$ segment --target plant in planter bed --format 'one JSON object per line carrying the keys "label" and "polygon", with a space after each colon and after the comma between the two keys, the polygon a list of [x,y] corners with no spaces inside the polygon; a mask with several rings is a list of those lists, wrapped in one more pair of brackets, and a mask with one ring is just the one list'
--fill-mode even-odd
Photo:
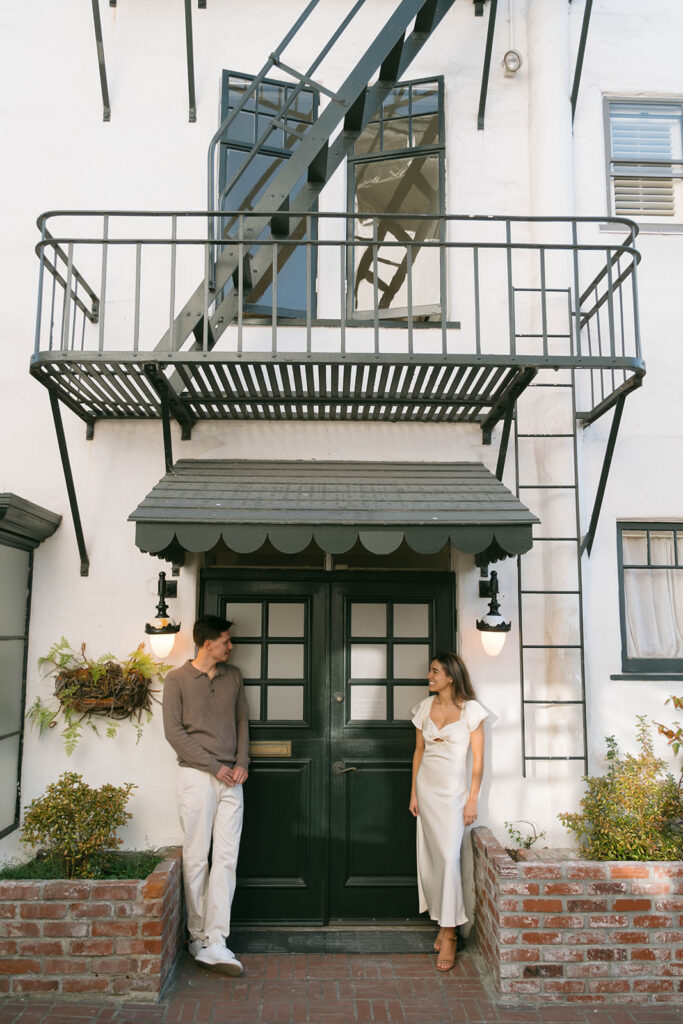
{"label": "plant in planter bed", "polygon": [[580,803],[581,813],[564,813],[557,815],[563,825],[577,837],[581,856],[591,860],[624,861],[676,860],[683,859],[683,811],[680,791],[675,779],[666,769],[666,762],[654,754],[651,732],[645,716],[638,716],[637,737],[641,752],[637,755],[621,754],[614,736],[606,737],[608,766],[605,776],[585,777],[586,791]]}
{"label": "plant in planter bed", "polygon": [[92,717],[107,718],[106,736],[116,736],[119,720],[129,719],[136,729],[139,741],[142,731],[143,717],[149,722],[152,711],[152,703],[157,700],[152,686],[157,679],[161,682],[164,674],[171,666],[155,662],[151,655],[145,652],[142,644],[122,661],[107,653],[96,659],[86,656],[84,642],[78,652],[74,651],[63,636],[37,664],[55,678],[54,694],[58,707],[50,708],[38,696],[25,716],[41,733],[56,726],[61,715],[66,725],[63,734],[66,752],[71,755],[82,735],[83,724],[88,724],[97,734],[98,730]]}

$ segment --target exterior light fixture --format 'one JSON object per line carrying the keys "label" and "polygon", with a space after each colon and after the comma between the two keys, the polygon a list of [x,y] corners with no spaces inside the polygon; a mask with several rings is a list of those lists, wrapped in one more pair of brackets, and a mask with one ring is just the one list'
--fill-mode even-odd
{"label": "exterior light fixture", "polygon": [[497,597],[499,590],[497,572],[492,571],[490,581],[480,581],[480,597],[490,597],[489,612],[481,619],[476,621],[476,627],[481,633],[482,644],[486,653],[491,656],[497,656],[502,650],[505,642],[506,634],[511,630],[511,622],[504,619],[500,614],[500,609]]}
{"label": "exterior light fixture", "polygon": [[522,65],[522,56],[516,49],[509,49],[504,55],[501,66],[503,67],[505,77],[513,77]]}
{"label": "exterior light fixture", "polygon": [[168,615],[168,609],[165,598],[170,595],[165,572],[160,572],[158,582],[158,593],[159,599],[156,611],[156,616],[152,621],[145,624],[145,632],[148,636],[151,649],[156,657],[162,659],[169,655],[173,647],[176,635],[180,629],[180,623],[176,624],[175,620]]}

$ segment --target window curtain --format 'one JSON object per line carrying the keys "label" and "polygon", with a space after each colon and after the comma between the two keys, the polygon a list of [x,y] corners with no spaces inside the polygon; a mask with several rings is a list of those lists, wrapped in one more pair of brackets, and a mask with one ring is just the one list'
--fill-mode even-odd
{"label": "window curtain", "polygon": [[675,562],[673,532],[650,533],[651,545],[650,566],[647,565],[647,534],[642,531],[623,531],[622,536],[623,565],[642,565],[644,568],[624,569],[624,581],[627,654],[628,658],[683,659],[683,567],[671,568]]}

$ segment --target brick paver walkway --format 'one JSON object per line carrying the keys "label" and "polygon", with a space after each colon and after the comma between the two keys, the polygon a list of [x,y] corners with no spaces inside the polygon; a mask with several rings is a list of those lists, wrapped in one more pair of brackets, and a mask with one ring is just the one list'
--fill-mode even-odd
{"label": "brick paver walkway", "polygon": [[435,970],[435,957],[426,955],[306,955],[244,954],[245,975],[233,981],[198,967],[185,953],[170,987],[159,1004],[125,1004],[12,999],[0,1002],[0,1024],[230,1024],[444,1024],[682,1024],[683,1008],[669,1005],[578,1004],[508,1005],[492,1000],[477,971],[474,955],[462,952],[455,970],[443,975]]}

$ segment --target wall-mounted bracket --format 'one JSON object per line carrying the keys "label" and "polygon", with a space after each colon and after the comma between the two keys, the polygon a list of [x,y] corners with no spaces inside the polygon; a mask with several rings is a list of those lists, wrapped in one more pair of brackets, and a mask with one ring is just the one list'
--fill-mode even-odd
{"label": "wall-mounted bracket", "polygon": [[92,0],[93,19],[96,41],[98,63],[103,107],[103,120],[106,122],[110,121],[111,115],[111,111],[105,62],[101,20],[99,6],[99,0]]}
{"label": "wall-mounted bracket", "polygon": [[591,551],[594,540],[607,482],[615,447],[626,395],[622,394],[616,402],[611,426],[604,457],[602,469],[598,485],[589,527],[587,532],[581,544],[581,555],[585,551],[590,556]]}
{"label": "wall-mounted bracket", "polygon": [[[497,0],[490,0],[487,34],[483,66],[477,122],[477,126],[478,130],[483,130],[485,125],[485,112],[489,80],[491,59],[495,26],[496,13],[497,9]],[[475,14],[478,13],[475,5]]]}
{"label": "wall-mounted bracket", "polygon": [[531,366],[523,369],[513,380],[490,410],[481,423],[483,445],[490,445],[492,440],[492,432],[497,423],[509,412],[510,401],[513,407],[519,397],[534,378],[538,372],[538,367]]}
{"label": "wall-mounted bracket", "polygon": [[49,396],[55,427],[58,445],[74,527],[80,558],[80,574],[86,578],[89,574],[89,559],[85,543],[76,493],[71,469],[69,456],[61,414],[61,410],[58,397],[53,390],[49,390]]}

